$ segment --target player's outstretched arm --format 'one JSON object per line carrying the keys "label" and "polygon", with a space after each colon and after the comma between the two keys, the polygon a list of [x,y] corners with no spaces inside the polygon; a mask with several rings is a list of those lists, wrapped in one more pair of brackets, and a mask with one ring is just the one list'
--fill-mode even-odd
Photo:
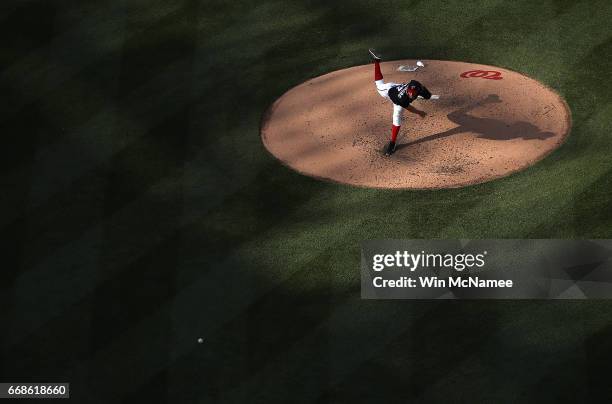
{"label": "player's outstretched arm", "polygon": [[428,114],[424,111],[418,109],[411,105],[410,105],[404,109],[408,110],[410,112],[418,115],[422,118],[426,117],[427,115]]}
{"label": "player's outstretched arm", "polygon": [[422,84],[419,95],[425,99],[430,99],[432,95],[430,91],[424,86]]}

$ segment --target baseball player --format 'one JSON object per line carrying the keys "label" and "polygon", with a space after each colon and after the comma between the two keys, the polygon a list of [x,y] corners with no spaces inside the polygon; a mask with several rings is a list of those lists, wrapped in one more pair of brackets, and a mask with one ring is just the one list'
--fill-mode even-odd
{"label": "baseball player", "polygon": [[[432,99],[432,95],[425,86],[415,80],[405,83],[400,84],[396,83],[384,83],[383,76],[381,72],[380,65],[381,57],[377,55],[373,49],[368,49],[374,63],[375,73],[374,79],[377,91],[382,97],[390,100],[393,104],[393,121],[391,139],[385,152],[386,157],[394,153],[396,145],[396,141],[400,128],[404,109],[409,107],[410,103],[419,97],[427,100]],[[423,66],[421,62],[417,62],[417,66]],[[433,96],[436,100],[439,96]]]}

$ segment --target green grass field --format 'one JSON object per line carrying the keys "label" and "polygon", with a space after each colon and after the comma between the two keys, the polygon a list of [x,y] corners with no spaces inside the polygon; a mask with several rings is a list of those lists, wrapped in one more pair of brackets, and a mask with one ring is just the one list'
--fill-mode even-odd
{"label": "green grass field", "polygon": [[[366,301],[360,299],[359,266],[361,240],[381,238],[612,238],[612,26],[610,1],[334,1],[99,0],[95,1],[4,0],[0,6],[1,62],[2,187],[1,212],[3,259],[0,281],[0,382],[71,381],[73,403],[194,402],[348,402],[580,402],[611,397],[612,301]],[[573,128],[567,142],[542,162],[510,177],[462,189],[431,191],[395,191],[362,189],[318,181],[293,172],[268,155],[260,140],[259,125],[266,108],[287,90],[305,80],[338,69],[368,63],[367,47],[381,49],[387,59],[414,58],[459,60],[501,66],[527,74],[560,92],[572,109]]]}

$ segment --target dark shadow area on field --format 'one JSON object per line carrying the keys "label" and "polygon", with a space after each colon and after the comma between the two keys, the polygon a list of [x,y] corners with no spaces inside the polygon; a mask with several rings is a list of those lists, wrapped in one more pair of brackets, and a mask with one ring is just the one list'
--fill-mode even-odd
{"label": "dark shadow area on field", "polygon": [[320,328],[333,312],[336,304],[340,303],[349,296],[333,292],[334,272],[329,269],[328,263],[337,250],[333,244],[315,254],[307,261],[286,270],[292,272],[290,276],[256,301],[241,316],[243,321],[248,325],[247,332],[249,337],[247,359],[248,372],[257,381],[257,374],[270,373],[269,367],[274,368],[276,362],[284,359],[291,354],[295,354],[295,347],[308,340],[312,340],[313,335],[319,334],[316,351],[301,357],[311,356],[317,358],[316,363],[311,364],[310,376],[296,383],[289,378],[284,383],[292,385],[289,391],[296,391],[301,395],[307,395],[311,390],[324,388],[329,382],[332,365],[330,359],[330,336],[325,328],[322,333]]}
{"label": "dark shadow area on field", "polygon": [[3,49],[0,58],[0,69],[4,68],[17,58],[16,56],[49,44],[55,33],[54,19],[60,7],[50,2],[42,0],[36,1],[23,1],[12,7],[8,6],[10,10],[4,10],[6,5],[0,6],[0,35],[3,39]]}
{"label": "dark shadow area on field", "polygon": [[[138,332],[137,337],[124,340],[148,315],[165,307],[180,290],[175,288],[177,262],[223,260],[243,244],[258,238],[262,232],[291,225],[292,214],[318,194],[335,186],[300,176],[282,167],[272,158],[256,167],[260,174],[250,181],[217,192],[224,197],[218,204],[203,206],[200,215],[227,213],[225,219],[239,228],[245,221],[240,209],[256,207],[254,231],[216,232],[217,221],[200,233],[196,225],[183,227],[179,219],[183,206],[182,194],[151,196],[148,191],[163,180],[181,181],[181,168],[190,158],[210,147],[210,158],[206,163],[231,183],[242,167],[241,160],[232,158],[235,148],[219,149],[216,143],[235,116],[230,111],[236,102],[220,80],[214,97],[197,93],[192,100],[189,86],[179,87],[183,92],[144,106],[131,96],[135,87],[146,85],[177,58],[190,58],[192,52],[169,41],[170,56],[155,46],[156,39],[151,38],[153,45],[130,42],[124,48],[126,52],[138,51],[123,58],[118,95],[109,87],[109,103],[117,99],[123,114],[147,130],[145,135],[122,149],[123,127],[116,128],[117,133],[106,133],[117,141],[117,153],[108,161],[109,167],[97,165],[83,172],[66,188],[58,188],[46,202],[15,220],[10,226],[20,228],[28,222],[35,233],[29,235],[28,245],[38,247],[28,251],[28,267],[32,268],[59,250],[68,247],[95,225],[104,229],[100,249],[102,254],[95,292],[70,304],[13,347],[6,360],[16,364],[15,372],[23,374],[34,368],[47,374],[66,375],[75,361],[79,361],[82,381],[89,375],[100,376],[88,386],[75,387],[75,394],[88,389],[95,396],[104,397],[103,386],[110,381],[119,395],[134,388],[157,402],[164,399],[168,376],[163,372],[150,376],[139,357],[135,368],[131,359],[135,346],[149,348],[149,354],[155,357],[169,353],[168,317],[161,316],[159,328]],[[330,292],[324,290],[319,297],[306,293],[297,296],[285,293],[282,288],[265,297],[245,314],[248,322],[248,367],[228,368],[241,362],[231,362],[225,373],[219,371],[235,347],[230,345],[207,366],[212,380],[220,386],[237,379],[223,377],[229,372],[243,379],[250,367],[266,366],[259,360],[280,353],[329,313]],[[329,30],[326,35],[309,31],[313,26],[304,26],[287,37],[286,50],[274,48],[276,60],[265,59],[263,72],[254,65],[253,74],[269,80],[288,71],[283,59],[288,50],[302,48],[301,42],[308,44],[313,55],[318,55],[313,36],[325,42],[333,35],[339,48],[344,37],[329,27],[343,19],[343,11],[336,6],[330,20],[324,19],[315,23]],[[242,101],[241,117],[249,116],[252,110],[260,110],[286,81],[275,79],[273,84],[247,95]],[[200,150],[186,150],[185,133],[189,120],[189,106],[199,102],[212,112],[199,120],[208,125],[190,145]],[[253,84],[253,75],[238,75],[228,64],[243,64],[243,59],[222,59],[215,70],[207,72],[246,89]],[[187,78],[193,66],[185,63],[183,73],[179,72],[167,81],[157,80],[144,97],[154,99]],[[250,283],[240,284],[241,279],[250,279],[267,270],[251,262],[244,262],[227,276],[237,279],[237,288],[249,287]],[[36,363],[47,347],[74,346],[73,355],[53,357],[44,367]],[[368,21],[372,31],[384,22],[352,10],[356,20]],[[99,204],[87,197],[98,194],[100,189],[105,196],[102,216],[97,215]],[[158,119],[166,105],[186,104],[176,112]],[[280,317],[273,321],[268,312],[274,306],[281,307]],[[289,74],[297,80],[303,79],[304,70],[292,69]],[[295,326],[288,330],[283,320],[291,315],[296,319]],[[263,42],[278,36],[277,31],[253,40]],[[217,387],[194,381],[196,391]],[[257,320],[278,328],[265,331],[257,325]],[[31,296],[36,301],[37,290],[43,292],[54,285],[40,285]],[[326,378],[323,372],[316,379],[316,386],[324,386]],[[19,361],[18,357],[26,353],[33,360]],[[128,371],[138,375],[131,380],[123,377]],[[83,85],[96,85],[97,79],[83,81]],[[259,135],[254,131],[241,135],[251,137]],[[265,286],[269,281],[261,279],[254,281]],[[152,29],[147,34],[170,31]],[[52,271],[65,272],[64,268],[48,268]],[[225,321],[221,309],[217,321]],[[130,341],[129,345],[117,345],[118,341]],[[228,337],[241,335],[234,329]],[[190,254],[178,256],[187,247]],[[274,344],[264,339],[267,332]],[[150,391],[141,391],[148,386],[156,386]],[[70,301],[70,293],[66,293],[64,301]],[[309,300],[322,303],[308,305]],[[319,355],[316,346],[312,356]],[[239,148],[240,138],[234,140]],[[234,53],[240,55],[240,46]]]}
{"label": "dark shadow area on field", "polygon": [[[3,329],[6,331],[0,332],[0,378],[9,381],[9,377],[18,376],[12,373],[12,365],[20,362],[18,355],[12,360],[8,360],[5,351],[9,341],[8,331],[11,323],[11,315],[21,317],[24,313],[19,313],[14,302],[14,296],[15,280],[22,270],[22,262],[28,257],[24,246],[29,235],[26,220],[22,219],[3,226],[0,235],[0,241],[3,264],[0,273],[0,318],[4,324]],[[2,197],[2,213],[9,211],[18,213],[23,219],[28,198],[29,190],[30,172],[25,172],[19,180],[14,182],[9,193],[4,193]],[[30,369],[36,369],[35,365]]]}
{"label": "dark shadow area on field", "polygon": [[[520,398],[529,397],[529,402],[579,403],[584,402],[609,402],[610,394],[602,394],[598,390],[594,396],[589,395],[588,375],[588,365],[585,367],[585,358],[584,347],[581,343],[555,353],[553,357],[545,355],[540,352],[532,352],[530,356],[524,355],[522,363],[516,363],[515,369],[522,369],[525,363],[536,360],[538,364],[547,364],[548,371],[532,372],[525,372],[517,371],[518,378],[512,380],[512,392],[516,391],[516,387],[521,387]],[[550,390],[542,387],[556,385],[558,387]],[[607,356],[607,351],[601,353]],[[511,377],[507,372],[505,377]]]}
{"label": "dark shadow area on field", "polygon": [[[10,117],[21,109],[27,109],[30,103],[38,102],[43,105],[48,112],[49,117],[56,121],[63,121],[60,125],[64,128],[70,127],[71,121],[83,107],[81,104],[89,105],[108,89],[111,93],[115,88],[108,80],[104,66],[109,60],[113,63],[120,61],[123,32],[123,9],[121,4],[98,3],[94,5],[74,4],[70,8],[57,7],[56,15],[49,14],[45,17],[52,26],[52,32],[45,32],[47,44],[31,49],[20,49],[12,59],[10,64],[5,64],[0,74],[0,79],[5,87],[9,87],[21,93],[19,99],[14,100],[6,107],[0,108],[0,121]],[[27,20],[18,32],[40,33],[45,24],[32,24]],[[103,86],[96,86],[101,78],[106,82]],[[90,68],[90,75],[83,74],[83,70]],[[82,80],[77,79],[79,75],[84,76]]]}
{"label": "dark shadow area on field", "polygon": [[[397,402],[446,402],[450,390],[460,389],[462,397],[470,397],[469,401],[485,402],[492,397],[503,397],[510,402],[528,401],[543,402],[552,397],[556,403],[570,397],[569,403],[579,401],[584,390],[575,380],[583,380],[585,367],[582,336],[597,325],[567,327],[567,321],[585,321],[580,314],[568,309],[567,302],[491,301],[487,302],[447,301],[443,302],[411,302],[410,306],[432,307],[431,311],[414,323],[408,332],[399,336],[373,359],[365,363],[350,376],[351,380],[370,380],[367,384],[342,383],[320,402],[336,402],[341,396],[346,402],[358,401],[371,402],[387,394],[395,398]],[[594,351],[600,355],[607,351],[599,346]],[[541,387],[553,385],[557,388],[551,390]],[[528,373],[524,371],[526,362],[530,364]],[[409,305],[408,301],[396,303]]]}
{"label": "dark shadow area on field", "polygon": [[[157,121],[145,115],[140,115],[129,105],[123,104],[126,114],[139,123],[148,121],[146,135],[112,157],[110,161],[104,200],[104,216],[109,218],[126,206],[128,202],[136,201],[142,215],[125,220],[125,224],[108,220],[102,223],[102,239],[97,276],[108,281],[96,288],[91,298],[91,325],[90,354],[94,355],[113,346],[118,335],[126,335],[137,325],[153,313],[157,313],[156,322],[159,330],[152,332],[157,353],[155,361],[170,361],[174,343],[172,311],[162,309],[176,296],[178,289],[177,267],[181,264],[182,219],[184,196],[180,187],[170,194],[156,197],[147,193],[164,178],[172,177],[177,184],[183,184],[184,162],[193,157],[189,147],[190,118],[193,111],[191,85],[196,73],[193,68],[197,47],[199,2],[195,0],[183,0],[179,14],[172,15],[174,24],[163,24],[166,19],[157,22],[151,29],[124,41],[122,63],[118,79],[118,99],[124,99],[125,89],[129,95],[135,86],[146,87],[152,77],[168,65],[186,61],[181,75],[158,84],[175,92],[176,97],[165,99],[156,106],[161,107],[166,103],[176,103],[179,107],[175,113]],[[154,383],[147,378],[138,385],[127,387],[123,379],[115,379],[115,385],[123,387],[124,392],[134,391],[140,398],[148,397],[147,401],[153,401],[161,397],[168,399],[170,381],[168,371],[154,376]],[[91,388],[100,395],[108,394],[100,380],[132,372],[132,365],[123,359],[129,352],[117,354],[114,349],[106,352],[115,365],[111,375],[103,366],[99,366],[101,376],[92,378]],[[112,266],[123,255],[128,265],[120,266],[112,277],[108,277],[107,268]],[[151,249],[151,237],[160,239],[165,236],[164,248]],[[152,41],[146,34],[157,26],[160,30]],[[135,261],[130,260],[136,251],[145,252]],[[138,285],[126,291],[125,284]],[[149,109],[148,114],[157,113]]]}
{"label": "dark shadow area on field", "polygon": [[[328,184],[307,178],[300,182],[300,187],[291,186],[300,176],[275,162],[271,160],[248,185],[228,195],[208,212],[206,222],[199,221],[182,229],[183,239],[183,253],[191,262],[191,267],[201,269],[193,274],[194,279],[190,283],[202,282],[219,287],[212,293],[219,296],[219,310],[205,320],[207,330],[215,330],[205,337],[216,349],[187,355],[176,360],[174,373],[187,377],[198,368],[198,378],[205,377],[207,384],[193,386],[194,391],[220,398],[229,391],[243,384],[260,370],[277,361],[282,354],[326,317],[331,309],[330,289],[295,291],[307,282],[314,271],[324,271],[324,263],[332,248],[318,252],[320,263],[308,261],[274,271],[280,276],[285,272],[285,279],[275,284],[261,274],[271,271],[259,263],[241,256],[242,252],[248,253],[249,248],[260,248],[257,240],[272,236],[276,232],[282,233],[304,219],[300,214],[303,205],[308,205],[311,199],[327,188]],[[245,310],[231,319],[221,309],[226,304],[233,307],[240,299],[240,295],[222,289],[230,287],[237,291],[244,287]],[[321,368],[307,380],[301,380],[299,385],[325,384],[327,363],[324,355],[317,360]],[[189,313],[184,313],[180,321],[189,321]],[[270,385],[268,389],[279,393],[278,387]],[[258,391],[253,391],[246,395],[257,396]],[[288,292],[285,287],[295,288],[293,292]],[[293,206],[291,211],[286,211],[285,206]],[[183,278],[192,271],[183,271]],[[324,278],[329,277],[329,273],[323,272]],[[299,393],[300,387],[295,386],[294,390]],[[283,237],[292,238],[289,232]],[[213,296],[209,296],[202,301],[210,300]]]}
{"label": "dark shadow area on field", "polygon": [[[45,201],[27,212],[23,212],[12,220],[7,226],[14,226],[20,223],[30,223],[30,238],[27,243],[32,247],[27,255],[23,270],[30,269],[50,254],[71,242],[130,203],[141,198],[154,186],[165,179],[180,176],[185,160],[194,155],[183,145],[186,141],[184,133],[190,128],[184,126],[190,118],[191,107],[190,76],[186,74],[193,66],[185,58],[193,55],[185,51],[188,42],[195,38],[191,35],[181,39],[184,43],[179,47],[176,39],[170,41],[169,48],[180,48],[185,52],[175,52],[165,58],[155,52],[154,46],[149,46],[150,60],[141,54],[132,71],[130,58],[123,58],[123,66],[117,77],[99,78],[107,75],[105,64],[96,66],[103,71],[96,74],[94,67],[88,67],[83,71],[91,73],[91,79],[82,85],[93,86],[105,93],[106,103],[96,107],[120,111],[125,119],[115,118],[119,122],[134,122],[134,127],[116,126],[113,121],[108,122],[108,127],[88,129],[101,132],[94,141],[113,145],[114,152],[108,160],[102,162],[95,154],[95,147],[80,151],[80,156],[71,156],[70,161],[61,160],[58,156],[57,169],[58,173],[67,165],[72,165],[71,170],[64,170],[76,175],[68,185],[59,184]],[[22,119],[32,127],[31,132],[39,130],[48,135],[55,124],[48,121],[44,115],[32,117],[38,104],[34,103],[28,106],[8,123]],[[138,63],[146,61],[150,72],[164,72],[175,57],[182,64],[174,64],[174,75],[156,76],[154,81],[143,83],[135,92],[133,80],[140,68]],[[110,202],[104,215],[99,215],[100,195],[108,194]],[[86,119],[98,112],[93,105],[74,118]],[[173,19],[164,19],[155,22],[164,25],[185,21],[179,15],[173,15]],[[114,177],[121,186],[116,189],[103,189]],[[131,37],[137,43],[143,38],[139,35]],[[85,122],[69,122],[67,126],[80,125]],[[76,162],[89,162],[83,169]],[[142,133],[132,134],[135,125]],[[154,32],[156,28],[152,27],[145,34]],[[158,67],[154,62],[153,58],[162,63]],[[80,75],[71,79],[86,79]],[[35,145],[28,143],[35,152]]]}
{"label": "dark shadow area on field", "polygon": [[[21,209],[19,216],[1,228],[7,236],[11,234],[10,229],[24,227],[28,228],[28,237],[21,242],[27,244],[27,253],[20,262],[22,271],[32,270],[56,253],[93,230],[103,222],[113,222],[113,217],[122,215],[122,210],[146,214],[146,206],[162,205],[165,201],[151,199],[150,190],[163,179],[174,178],[180,183],[185,157],[191,155],[184,145],[185,137],[167,135],[184,126],[190,113],[190,108],[184,108],[149,130],[147,135],[115,154],[110,167],[97,167],[81,176],[68,187],[59,190],[43,204],[27,210]],[[23,209],[27,206],[25,196],[21,200]],[[0,287],[1,291],[8,284],[4,283]]]}
{"label": "dark shadow area on field", "polygon": [[542,131],[536,126],[526,121],[518,121],[510,123],[497,119],[491,118],[481,118],[468,114],[472,109],[490,103],[499,103],[501,101],[497,95],[491,94],[488,97],[481,101],[472,104],[448,114],[448,119],[459,126],[441,133],[434,134],[411,142],[401,144],[397,146],[397,150],[413,145],[443,138],[462,133],[471,132],[476,133],[476,137],[491,140],[497,140],[501,141],[521,138],[525,140],[531,140],[535,139],[542,140],[546,139],[555,135],[554,133]]}
{"label": "dark shadow area on field", "polygon": [[[158,1],[159,5],[151,2],[146,11],[137,5],[128,5],[104,4],[84,6],[60,12],[71,17],[58,20],[69,23],[64,26],[56,22],[54,27],[58,32],[49,47],[37,49],[22,56],[17,63],[40,59],[50,67],[34,72],[25,89],[17,87],[19,83],[5,83],[21,95],[12,104],[16,106],[2,112],[3,116],[12,117],[16,110],[28,111],[33,103],[41,103],[49,119],[61,131],[49,133],[38,145],[41,152],[66,151],[77,143],[76,139],[83,137],[91,144],[117,139],[119,144],[127,144],[138,135],[125,122],[143,123],[142,128],[148,128],[147,124],[185,106],[191,99],[180,95],[192,95],[191,82],[180,89],[178,84],[192,68],[188,43],[196,37],[188,33],[189,27],[194,27],[180,10],[180,5],[172,4],[155,11],[155,7],[166,4]],[[68,160],[87,160],[87,154],[93,154],[88,165],[84,163],[74,169],[72,177],[86,174],[98,160],[95,151],[83,147],[80,154]],[[21,169],[28,161],[16,153],[10,160],[20,159]],[[16,142],[27,137],[13,136],[6,142]],[[86,31],[86,40],[79,42],[79,31]],[[80,14],[84,16],[82,24],[73,24]],[[27,77],[28,68],[24,68],[19,76]],[[92,14],[98,13],[101,17],[97,20]],[[78,56],[61,57],[65,53]],[[87,28],[84,22],[90,22],[91,28]],[[190,13],[190,19],[196,14]],[[188,4],[189,0],[180,2]]]}
{"label": "dark shadow area on field", "polygon": [[[417,317],[405,331],[399,334],[387,345],[381,348],[375,357],[365,362],[347,377],[345,381],[334,387],[319,399],[320,403],[343,401],[372,402],[379,401],[380,397],[393,397],[393,402],[414,402],[418,396],[421,400],[415,402],[432,402],[422,397],[429,391],[438,388],[438,383],[448,377],[493,340],[503,325],[498,320],[500,308],[497,304],[489,304],[484,308],[480,303],[451,301],[394,301],[396,305],[404,307],[407,311],[414,310],[423,311],[425,315]],[[368,380],[368,383],[356,385],[353,380]],[[492,367],[495,363],[480,363],[484,367]],[[473,313],[477,310],[479,314],[476,318]],[[462,389],[466,385],[461,383]]]}
{"label": "dark shadow area on field", "polygon": [[[57,187],[51,198],[31,211],[21,211],[16,219],[4,228],[18,244],[14,250],[20,257],[14,263],[25,272],[53,254],[70,248],[70,244],[96,225],[105,230],[95,253],[101,252],[97,276],[87,267],[51,266],[39,269],[60,275],[51,282],[20,286],[31,293],[30,297],[12,298],[21,302],[20,309],[36,310],[37,305],[44,305],[45,320],[40,327],[13,346],[4,348],[11,368],[3,368],[3,376],[46,374],[61,377],[62,366],[73,361],[89,358],[115,341],[118,336],[126,333],[151,312],[164,305],[174,292],[180,233],[167,239],[168,247],[146,251],[147,245],[158,243],[181,222],[182,196],[180,192],[169,195],[145,195],[159,182],[170,177],[181,183],[181,171],[187,156],[186,137],[180,135],[188,130],[191,94],[189,85],[191,64],[184,64],[185,72],[166,82],[152,83],[160,90],[166,87],[172,88],[181,82],[184,102],[178,112],[166,115],[151,124],[145,122],[146,135],[117,152],[107,164],[97,164],[82,172],[69,187]],[[62,285],[62,279],[72,271],[83,277],[93,277],[91,283],[98,283],[96,291],[71,301],[72,292]],[[171,350],[170,321],[167,316],[159,330],[151,330],[156,346],[156,356]],[[107,94],[107,103],[122,102],[122,90],[129,92],[134,76],[118,78],[121,87],[118,92],[111,79],[103,89]],[[132,107],[139,111],[136,122],[161,115],[150,104],[163,111],[163,102],[148,103],[145,112],[141,100],[133,106],[123,101],[126,111]],[[115,371],[117,378],[130,373],[129,352],[125,351],[126,367],[111,369],[102,365],[95,369],[103,380],[108,380]],[[126,139],[122,129],[111,126],[100,131],[100,141],[119,144]],[[74,391],[81,394],[91,387],[95,396],[103,397],[109,391],[95,380],[84,380]],[[135,201],[138,208],[122,222],[111,220],[114,214]],[[155,389],[147,392],[153,399],[166,396],[167,382],[156,378]],[[98,65],[98,72],[92,67],[91,81],[77,84],[95,87],[103,82],[98,76],[106,74],[105,67]],[[26,207],[31,179],[23,177],[18,179],[25,190],[21,206]],[[49,124],[43,119],[23,119],[42,131]],[[11,282],[3,282],[2,287],[8,290],[5,308],[11,309]],[[20,113],[32,117],[35,103],[26,106]],[[182,48],[169,58],[184,58],[186,49]],[[10,279],[18,276],[19,272],[3,271]],[[163,64],[169,61],[158,54],[154,56]],[[178,103],[176,98],[164,100],[171,105]],[[116,266],[126,255],[131,257],[122,261],[128,265]],[[111,368],[118,363],[109,359],[108,364]],[[50,352],[45,352],[49,346],[59,347]],[[58,158],[57,166],[67,163]],[[20,317],[27,320],[27,313],[20,313]],[[194,36],[189,34],[187,40],[193,42]],[[156,99],[154,90],[148,98]],[[141,335],[141,342],[147,339],[147,335]],[[126,62],[137,64],[133,58]],[[151,56],[157,51],[151,47]],[[122,74],[128,70],[124,64]],[[20,238],[20,231],[27,235]],[[61,307],[49,309],[56,304]],[[91,150],[82,150],[83,155]],[[76,256],[84,251],[75,251]],[[134,71],[142,69],[136,65]]]}
{"label": "dark shadow area on field", "polygon": [[[596,401],[603,402],[608,402],[612,401],[612,389],[609,380],[606,376],[612,372],[612,364],[608,359],[612,353],[612,325],[608,325],[589,336],[585,341],[586,361],[586,377],[588,396],[581,399],[592,402]],[[607,300],[605,306],[600,311],[608,313],[610,304]],[[604,306],[603,302],[599,303]]]}

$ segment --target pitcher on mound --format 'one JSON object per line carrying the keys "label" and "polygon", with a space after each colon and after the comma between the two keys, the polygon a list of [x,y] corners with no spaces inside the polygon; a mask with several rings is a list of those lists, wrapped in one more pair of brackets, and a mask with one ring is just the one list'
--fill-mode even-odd
{"label": "pitcher on mound", "polygon": [[[381,58],[373,49],[368,49],[373,60],[375,70],[374,81],[378,92],[382,97],[390,100],[393,104],[393,117],[391,139],[385,151],[385,155],[389,156],[394,153],[396,146],[396,140],[400,129],[404,109],[409,107],[410,104],[419,97],[426,99],[438,99],[440,96],[432,95],[426,87],[419,82],[415,80],[405,83],[385,83],[383,77],[380,66]],[[417,68],[424,66],[420,60],[417,64]]]}

